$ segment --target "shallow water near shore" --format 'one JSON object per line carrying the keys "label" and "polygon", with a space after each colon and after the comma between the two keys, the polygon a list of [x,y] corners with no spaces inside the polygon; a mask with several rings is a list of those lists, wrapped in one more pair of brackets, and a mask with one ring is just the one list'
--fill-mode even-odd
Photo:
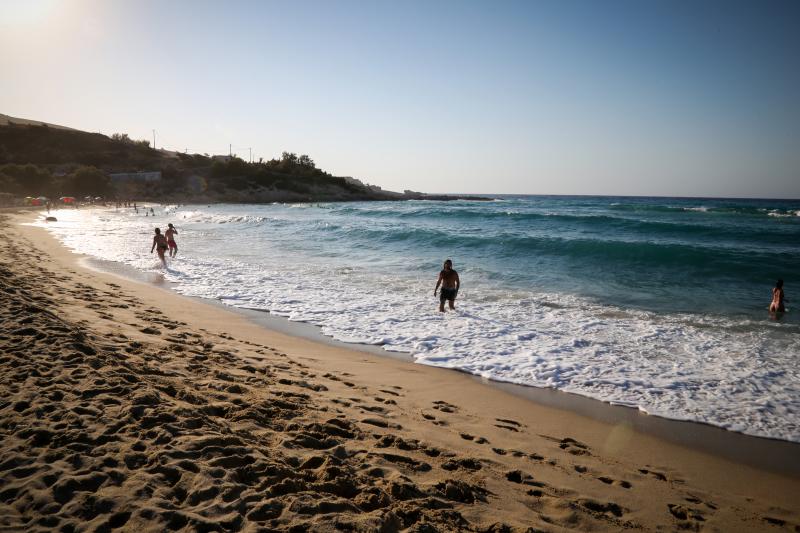
{"label": "shallow water near shore", "polygon": [[[146,272],[159,272],[157,257],[149,254],[153,226],[177,225],[180,251],[163,275],[179,293],[218,300],[233,306],[260,310],[321,326],[323,333],[343,341],[366,343],[410,353],[417,362],[461,370],[491,379],[568,391],[674,419],[698,421],[749,434],[800,442],[800,381],[798,373],[800,321],[792,309],[792,275],[800,270],[800,202],[621,198],[504,197],[496,202],[407,202],[247,206],[233,205],[156,207],[152,219],[130,210],[57,210],[58,222],[46,226],[73,250],[106,260],[120,262]],[[464,283],[455,313],[438,314],[432,291],[443,258],[452,257]],[[786,277],[789,312],[776,322],[768,316],[769,293],[776,277]]]}

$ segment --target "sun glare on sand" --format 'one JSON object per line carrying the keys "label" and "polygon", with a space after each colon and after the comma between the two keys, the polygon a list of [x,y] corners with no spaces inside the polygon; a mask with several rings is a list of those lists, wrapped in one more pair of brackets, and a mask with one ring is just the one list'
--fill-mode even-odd
{"label": "sun glare on sand", "polygon": [[41,22],[49,17],[53,13],[57,0],[0,0],[0,24],[9,26],[33,24]]}

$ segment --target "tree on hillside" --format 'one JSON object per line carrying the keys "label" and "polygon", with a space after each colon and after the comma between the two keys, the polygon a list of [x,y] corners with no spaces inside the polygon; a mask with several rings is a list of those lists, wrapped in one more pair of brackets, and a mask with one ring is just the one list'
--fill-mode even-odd
{"label": "tree on hillside", "polygon": [[307,155],[303,154],[298,157],[297,163],[302,166],[310,167],[311,168],[315,168],[315,164],[313,160]]}
{"label": "tree on hillside", "polygon": [[77,169],[67,177],[65,185],[67,190],[76,196],[93,195],[106,196],[111,190],[110,178],[106,174],[94,167],[84,166]]}
{"label": "tree on hillside", "polygon": [[240,158],[234,156],[229,161],[215,161],[212,165],[211,172],[211,176],[215,178],[222,178],[232,176],[244,177],[252,174],[254,170],[253,166],[249,164]]}
{"label": "tree on hillside", "polygon": [[49,190],[52,177],[49,171],[32,164],[20,165],[14,164],[0,165],[0,190],[11,193],[38,196],[44,194]]}
{"label": "tree on hillside", "polygon": [[143,147],[148,148],[150,147],[150,141],[145,139],[138,140],[134,140],[130,138],[128,134],[124,133],[114,133],[111,137],[114,141]]}

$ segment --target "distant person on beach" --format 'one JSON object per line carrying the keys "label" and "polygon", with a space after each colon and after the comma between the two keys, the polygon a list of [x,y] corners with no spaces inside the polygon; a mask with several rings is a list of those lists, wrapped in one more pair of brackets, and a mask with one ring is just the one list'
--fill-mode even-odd
{"label": "distant person on beach", "polygon": [[156,247],[158,255],[161,260],[164,267],[166,268],[167,265],[166,260],[164,255],[168,248],[168,244],[167,240],[165,236],[161,234],[160,228],[155,228],[155,234],[153,239],[153,243],[151,247],[151,254]]}
{"label": "distant person on beach", "polygon": [[782,279],[778,279],[775,286],[772,290],[772,301],[769,308],[770,313],[781,313],[785,312],[784,298],[783,281]]}
{"label": "distant person on beach", "polygon": [[177,253],[178,249],[174,236],[178,234],[172,223],[168,223],[168,228],[165,233],[168,242],[170,257],[174,257]]}
{"label": "distant person on beach", "polygon": [[446,300],[448,301],[450,310],[455,310],[454,301],[460,287],[460,280],[457,272],[452,267],[452,261],[448,259],[444,261],[443,270],[440,271],[434,291],[434,297],[441,284],[439,312],[445,312],[444,305]]}

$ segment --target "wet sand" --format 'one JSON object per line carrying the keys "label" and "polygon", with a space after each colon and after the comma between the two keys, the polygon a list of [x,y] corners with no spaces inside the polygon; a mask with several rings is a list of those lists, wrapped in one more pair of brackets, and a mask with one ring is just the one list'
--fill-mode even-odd
{"label": "wet sand", "polygon": [[461,374],[272,331],[238,313],[179,296],[163,288],[88,269],[41,228],[18,225],[36,214],[1,215],[0,299],[0,530],[120,530],[465,531],[617,531],[626,527],[647,530],[800,531],[800,479],[789,470],[778,473],[675,444],[640,431],[631,423],[606,421],[531,400]]}

